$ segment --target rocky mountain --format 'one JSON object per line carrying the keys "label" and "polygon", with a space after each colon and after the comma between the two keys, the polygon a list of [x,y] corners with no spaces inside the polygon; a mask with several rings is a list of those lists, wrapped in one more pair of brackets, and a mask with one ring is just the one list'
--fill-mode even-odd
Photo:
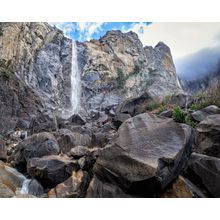
{"label": "rocky mountain", "polygon": [[[121,197],[131,198],[142,197],[219,197],[220,165],[220,148],[219,144],[220,110],[218,106],[200,106],[199,110],[191,107],[195,104],[193,97],[184,93],[179,83],[169,47],[160,42],[154,47],[143,46],[136,34],[132,32],[110,31],[98,40],[74,43],[59,30],[45,23],[0,23],[0,197],[31,198],[37,197],[44,198]],[[80,98],[79,112],[72,112],[74,98]],[[81,95],[77,97],[75,91],[80,87]]]}
{"label": "rocky mountain", "polygon": [[[110,31],[98,40],[93,40],[80,44],[79,54],[83,54],[84,55],[83,64],[81,64],[83,93],[83,100],[93,108],[101,107],[105,108],[109,105],[116,105],[120,103],[125,99],[136,98],[146,93],[154,100],[162,100],[165,96],[170,95],[176,92],[182,91],[178,81],[170,50],[164,43],[160,42],[153,48],[148,46],[144,47],[138,38],[137,34],[133,32],[123,33],[120,31]],[[80,59],[83,55],[79,55]]]}

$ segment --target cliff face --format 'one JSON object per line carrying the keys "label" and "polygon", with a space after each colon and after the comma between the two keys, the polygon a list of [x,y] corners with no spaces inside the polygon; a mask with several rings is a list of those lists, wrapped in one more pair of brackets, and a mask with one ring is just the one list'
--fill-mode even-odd
{"label": "cliff face", "polygon": [[0,23],[0,59],[9,63],[15,74],[31,88],[38,93],[48,107],[60,106],[69,107],[70,81],[69,79],[71,70],[71,41],[65,37],[61,31],[52,27],[45,23]]}
{"label": "cliff face", "polygon": [[181,90],[177,77],[170,50],[168,46],[161,42],[157,44],[155,48],[149,47],[144,47],[138,38],[137,34],[133,32],[123,33],[120,31],[109,31],[99,40],[93,40],[80,44],[79,55],[84,49],[84,55],[82,72],[83,92],[84,99],[91,107],[104,107],[108,105],[114,105],[119,103],[125,99],[137,97],[147,92],[154,100],[160,100],[169,95]]}
{"label": "cliff face", "polygon": [[[70,76],[71,72],[72,50],[72,40],[65,37],[62,31],[45,23],[0,23],[0,35],[1,93],[1,112],[4,112],[0,118],[25,117],[29,117],[28,121],[32,118],[46,110],[54,113],[59,116],[62,111],[71,107],[71,83]],[[77,42],[77,58],[81,77],[82,91],[81,100],[82,108],[86,110],[97,109],[102,109],[107,107],[117,105],[130,98],[135,98],[147,93],[153,100],[161,100],[166,96],[181,90],[178,81],[170,50],[168,46],[161,42],[154,48],[150,47],[144,47],[138,38],[137,34],[132,32],[126,33],[119,31],[110,31],[98,40],[92,40],[88,42]],[[6,111],[9,105],[13,107],[11,99],[17,100],[15,106],[13,111]],[[5,67],[11,75],[5,77]],[[13,93],[7,93],[7,90],[13,90]],[[29,106],[27,110],[24,106]],[[14,129],[15,125],[10,128]],[[17,95],[22,91],[21,95]],[[23,112],[27,113],[25,116]]]}

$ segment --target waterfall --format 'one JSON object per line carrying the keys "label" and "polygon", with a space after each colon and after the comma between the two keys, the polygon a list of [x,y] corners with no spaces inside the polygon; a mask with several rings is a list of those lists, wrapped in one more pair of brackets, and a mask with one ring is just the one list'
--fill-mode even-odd
{"label": "waterfall", "polygon": [[31,179],[25,179],[23,182],[20,192],[22,194],[28,194],[29,189],[29,185],[31,181]]}
{"label": "waterfall", "polygon": [[80,75],[78,67],[77,54],[77,46],[75,41],[73,39],[72,44],[72,58],[71,75],[71,111],[69,112],[73,113],[71,114],[78,113],[80,106],[81,87],[80,79]]}

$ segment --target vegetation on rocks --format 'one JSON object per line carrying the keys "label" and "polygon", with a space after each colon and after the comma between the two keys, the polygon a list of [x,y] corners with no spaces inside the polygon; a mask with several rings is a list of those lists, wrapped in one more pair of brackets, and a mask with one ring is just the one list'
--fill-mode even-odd
{"label": "vegetation on rocks", "polygon": [[0,59],[0,75],[5,76],[3,77],[10,78],[13,74],[13,72],[10,66],[11,66],[11,62],[9,61],[3,60],[5,59]]}
{"label": "vegetation on rocks", "polygon": [[181,123],[185,123],[185,120],[186,114],[179,106],[175,106],[172,113],[172,117],[175,122]]}

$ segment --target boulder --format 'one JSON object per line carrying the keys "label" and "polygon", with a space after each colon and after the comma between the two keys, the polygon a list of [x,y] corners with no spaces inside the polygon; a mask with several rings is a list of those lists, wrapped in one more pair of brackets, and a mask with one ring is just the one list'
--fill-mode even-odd
{"label": "boulder", "polygon": [[85,125],[86,122],[85,119],[83,119],[81,115],[77,114],[75,114],[69,118],[68,121],[69,121],[74,124],[81,125]]}
{"label": "boulder", "polygon": [[100,147],[100,148],[105,146],[107,142],[107,139],[106,134],[103,128],[103,132],[96,132],[92,134],[92,146],[95,147]]}
{"label": "boulder", "polygon": [[183,93],[184,92],[179,92],[179,93],[172,95],[170,100],[170,104],[172,104],[180,106],[182,108],[186,108],[192,103],[193,99],[191,95]]}
{"label": "boulder", "polygon": [[0,198],[7,198],[15,196],[16,189],[21,187],[23,182],[25,179],[25,177],[14,169],[10,167],[5,165],[4,163],[0,161]]}
{"label": "boulder", "polygon": [[56,131],[57,129],[57,120],[53,113],[47,113],[47,112],[36,116],[33,118],[30,124],[30,128],[31,134],[42,132],[49,132]]}
{"label": "boulder", "polygon": [[128,194],[125,193],[119,186],[109,183],[100,181],[95,175],[89,185],[86,195],[86,198],[131,198],[132,196]]}
{"label": "boulder", "polygon": [[206,107],[200,110],[196,111],[191,114],[192,118],[197,121],[200,122],[206,119],[207,116],[215,114],[220,114],[220,110],[217,106],[213,105]]}
{"label": "boulder", "polygon": [[44,191],[44,190],[41,184],[35,179],[34,179],[29,183],[28,190],[28,194],[32,194],[31,195],[39,197],[39,196],[43,195]]}
{"label": "boulder", "polygon": [[199,123],[196,128],[195,140],[195,144],[196,152],[199,153],[205,154],[210,156],[219,157],[220,159],[220,114],[215,114],[217,115],[211,115],[209,116],[204,120]]}
{"label": "boulder", "polygon": [[192,183],[188,180],[182,176],[179,176],[172,184],[170,188],[167,189],[165,193],[160,197],[164,198],[205,198],[206,196]]}
{"label": "boulder", "polygon": [[77,159],[80,158],[84,156],[86,156],[90,155],[90,151],[87,147],[83,146],[77,146],[75,147],[70,150],[70,154],[72,157]]}
{"label": "boulder", "polygon": [[89,184],[89,175],[81,170],[80,170],[76,172],[74,171],[72,174],[72,176],[62,183],[58,184],[55,188],[51,189],[48,193],[48,197],[51,198],[80,198],[84,197]]}
{"label": "boulder", "polygon": [[0,136],[0,160],[6,160],[7,158],[7,148],[5,144],[5,142]]}
{"label": "boulder", "polygon": [[34,157],[40,157],[48,155],[55,155],[59,154],[60,150],[59,146],[55,138],[52,134],[46,132],[42,132],[42,133],[32,135],[23,141],[18,144],[14,152],[11,156],[11,160],[13,160],[16,167],[22,171],[26,171],[26,165],[28,161],[29,160]]}
{"label": "boulder", "polygon": [[51,156],[46,156],[39,158],[33,158],[28,161],[27,167],[27,171],[31,176],[33,178],[37,179],[42,185],[45,188],[49,187],[49,188],[53,187],[69,178],[71,176],[72,172],[73,171],[78,169],[78,165],[77,162],[67,157],[63,157],[54,155],[49,155]]}
{"label": "boulder", "polygon": [[116,184],[127,193],[134,195],[138,195],[146,197],[158,196],[158,193],[165,189],[170,182],[175,179],[184,167],[191,151],[192,139],[192,129],[187,125],[173,122],[172,119],[161,118],[151,114],[145,113],[136,116],[125,121],[120,127],[118,131],[118,137],[116,141],[102,149],[93,169],[95,174],[101,181]]}
{"label": "boulder", "polygon": [[166,110],[162,112],[158,115],[160,116],[167,117],[167,118],[171,118],[172,116],[172,114],[173,110]]}
{"label": "boulder", "polygon": [[209,197],[220,197],[220,159],[218,158],[208,156],[200,154],[194,153],[190,156],[188,163],[188,165],[184,172],[184,176],[186,176],[190,181],[196,185]]}
{"label": "boulder", "polygon": [[116,127],[118,129],[123,122],[132,117],[128,114],[123,113],[119,113],[114,117],[113,118],[113,123]]}
{"label": "boulder", "polygon": [[132,116],[142,113],[146,110],[146,104],[151,101],[152,101],[152,99],[149,95],[149,94],[146,93],[141,96],[136,98],[135,98],[127,100],[122,103],[117,110],[117,112],[122,113],[130,114]]}

